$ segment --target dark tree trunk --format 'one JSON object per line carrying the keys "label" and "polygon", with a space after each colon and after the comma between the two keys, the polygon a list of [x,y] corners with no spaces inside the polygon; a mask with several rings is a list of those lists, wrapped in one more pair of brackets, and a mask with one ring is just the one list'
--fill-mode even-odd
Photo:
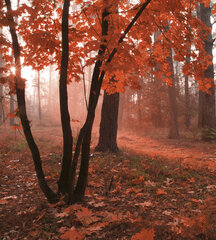
{"label": "dark tree trunk", "polygon": [[70,117],[68,109],[68,105],[67,82],[67,77],[68,65],[69,53],[68,30],[68,19],[70,3],[70,0],[65,0],[63,5],[62,22],[62,54],[59,86],[60,108],[63,137],[63,148],[62,165],[61,172],[58,184],[58,191],[62,193],[69,192],[70,187],[69,178],[70,170],[72,159],[72,155],[73,141],[72,132],[70,124]]}
{"label": "dark tree trunk", "polygon": [[120,151],[119,150],[117,144],[117,138],[118,120],[119,100],[119,93],[110,94],[109,96],[105,90],[104,92],[103,101],[101,115],[100,129],[99,136],[99,140],[98,144],[95,149],[95,151],[104,152],[110,151],[115,153]]}
{"label": "dark tree trunk", "polygon": [[177,108],[176,95],[175,82],[173,65],[172,50],[170,46],[170,55],[167,60],[170,66],[170,68],[172,72],[171,76],[172,80],[172,86],[168,86],[169,107],[170,121],[169,129],[169,133],[168,137],[174,139],[179,138],[178,124],[177,117]]}
{"label": "dark tree trunk", "polygon": [[[10,23],[9,27],[12,40],[12,46],[13,48],[16,67],[16,90],[18,105],[19,112],[22,125],[26,140],[31,151],[37,176],[39,184],[40,187],[44,194],[47,198],[49,202],[53,203],[57,201],[58,201],[59,197],[51,190],[47,184],[42,168],[41,160],[39,151],[35,142],[32,135],[26,111],[25,94],[25,84],[21,78],[21,74],[20,53],[20,47],[18,41],[18,39],[14,25],[14,21],[12,16],[8,14],[8,19]],[[11,10],[11,4],[10,0],[5,0],[8,12],[12,11]]]}
{"label": "dark tree trunk", "polygon": [[[78,136],[78,140],[82,145],[80,170],[76,187],[75,186],[74,195],[70,196],[69,203],[77,201],[82,201],[84,197],[85,191],[87,185],[88,175],[88,171],[90,152],[90,147],[91,135],[92,127],[95,115],[95,111],[97,104],[103,79],[105,75],[105,71],[103,69],[100,73],[100,68],[102,64],[102,58],[106,50],[106,43],[104,42],[101,46],[98,54],[99,58],[96,63],[94,68],[90,92],[88,112],[86,121]],[[125,30],[123,34],[119,40],[119,44],[122,43],[125,37],[144,10],[151,1],[152,0],[147,0],[141,7],[138,11],[136,15],[132,20]],[[105,8],[102,14],[102,36],[107,35],[108,29],[108,24],[107,17],[109,13],[107,8]],[[80,149],[80,145],[77,143],[76,147],[73,161],[72,165],[76,170],[76,167]],[[107,63],[111,62],[117,51],[115,47],[108,57]],[[75,178],[74,173],[75,172],[72,167],[73,175],[72,181],[73,183]],[[105,4],[107,4],[106,0],[105,0]]]}
{"label": "dark tree trunk", "polygon": [[[215,90],[213,82],[214,76],[213,62],[212,64],[208,66],[204,73],[206,79],[207,78],[212,79],[212,86],[209,90],[210,94],[200,91],[199,94],[199,117],[198,124],[200,128],[204,128],[208,130],[210,134],[213,129],[216,130],[215,106]],[[212,27],[210,19],[211,15],[211,8],[209,7],[205,7],[204,4],[200,4],[199,15],[201,21],[209,27]],[[213,41],[211,32],[208,36],[208,39],[203,40],[205,45],[204,45],[206,53],[210,56],[211,56],[211,62],[213,59],[212,51],[213,47]],[[216,133],[215,135],[210,137],[212,140],[212,138],[216,138]],[[208,136],[203,136],[203,139],[208,138]],[[204,30],[203,33],[205,34]]]}

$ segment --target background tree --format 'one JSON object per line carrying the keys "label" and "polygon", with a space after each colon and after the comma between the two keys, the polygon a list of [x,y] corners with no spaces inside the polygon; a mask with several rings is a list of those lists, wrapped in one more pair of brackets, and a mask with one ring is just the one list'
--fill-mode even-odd
{"label": "background tree", "polygon": [[[204,44],[204,48],[209,57],[210,65],[209,63],[208,67],[204,70],[203,79],[200,80],[201,84],[199,94],[199,119],[198,123],[200,128],[206,129],[204,133],[203,134],[203,139],[215,139],[216,137],[216,129],[215,106],[215,91],[214,78],[213,57],[212,53],[213,45],[211,21],[210,19],[211,17],[211,8],[206,6],[202,3],[199,8],[199,16],[201,21],[205,24],[207,28],[203,29],[202,36]],[[208,32],[208,36],[206,38],[206,36],[207,31]],[[207,85],[203,86],[203,83]]]}

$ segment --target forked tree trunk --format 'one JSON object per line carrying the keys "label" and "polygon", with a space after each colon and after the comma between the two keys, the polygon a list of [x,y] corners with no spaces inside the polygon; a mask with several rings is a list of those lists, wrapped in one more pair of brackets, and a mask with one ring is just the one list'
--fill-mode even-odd
{"label": "forked tree trunk", "polygon": [[63,148],[62,165],[61,172],[58,184],[58,191],[62,193],[69,193],[70,185],[69,178],[72,159],[72,155],[73,141],[72,132],[70,124],[70,117],[68,107],[67,81],[68,61],[69,57],[69,53],[68,30],[68,18],[69,14],[70,0],[65,0],[63,5],[62,22],[62,54],[61,65],[59,85],[60,108],[61,117],[61,121],[63,136]]}
{"label": "forked tree trunk", "polygon": [[[106,45],[104,41],[100,47],[99,54],[99,60],[97,60],[94,68],[91,85],[89,100],[89,105],[87,117],[86,121],[84,125],[79,134],[72,165],[72,181],[74,184],[75,173],[74,169],[76,169],[80,148],[79,141],[82,145],[81,156],[81,161],[80,170],[77,183],[74,192],[70,197],[69,202],[70,203],[77,201],[82,201],[84,197],[87,184],[90,150],[91,132],[95,115],[95,111],[97,104],[103,79],[105,75],[105,71],[103,69],[100,73],[100,68],[102,64],[102,57],[106,50]],[[140,8],[135,16],[129,24],[120,38],[118,42],[119,44],[122,43],[125,37],[144,10],[151,1],[152,0],[147,0]],[[102,14],[102,36],[107,35],[108,27],[108,23],[107,18],[108,14],[108,9],[105,8]],[[108,57],[107,63],[111,62],[117,51],[115,47]],[[106,0],[103,1],[107,4]]]}
{"label": "forked tree trunk", "polygon": [[[41,160],[39,151],[37,146],[33,138],[30,127],[28,118],[27,118],[25,98],[25,84],[21,78],[21,74],[20,51],[20,47],[18,42],[18,38],[16,33],[14,21],[13,16],[8,13],[8,15],[9,27],[12,40],[12,45],[14,53],[14,57],[15,61],[16,69],[15,79],[17,99],[19,112],[22,125],[26,140],[31,151],[37,176],[39,184],[40,187],[44,194],[47,198],[50,203],[54,203],[55,202],[59,199],[57,195],[51,190],[47,184],[42,168]],[[9,0],[5,0],[8,12],[12,12],[11,11],[11,1]]]}
{"label": "forked tree trunk", "polygon": [[105,90],[104,92],[103,101],[101,113],[101,118],[99,136],[99,140],[98,144],[95,149],[95,151],[104,152],[105,152],[109,151],[114,153],[119,152],[119,150],[117,144],[117,138],[118,120],[119,100],[119,93],[110,94],[109,96]]}

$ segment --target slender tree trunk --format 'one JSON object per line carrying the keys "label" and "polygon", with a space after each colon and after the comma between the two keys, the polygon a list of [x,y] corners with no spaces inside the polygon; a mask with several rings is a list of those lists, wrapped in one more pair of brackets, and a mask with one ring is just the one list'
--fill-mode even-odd
{"label": "slender tree trunk", "polygon": [[119,150],[117,144],[117,138],[118,120],[119,100],[119,93],[110,94],[109,96],[105,90],[104,92],[103,101],[101,115],[100,129],[99,136],[99,140],[98,144],[95,149],[95,151],[104,152],[110,151],[115,153],[120,151]]}
{"label": "slender tree trunk", "polygon": [[[13,94],[11,94],[10,97],[10,113],[14,114],[15,109],[14,105],[15,99]],[[14,118],[10,118],[10,126],[13,126],[14,124]]]}
{"label": "slender tree trunk", "polygon": [[41,101],[40,86],[40,70],[38,70],[37,82],[38,90],[38,95],[37,93],[38,97],[38,115],[40,122],[42,120],[41,105]]}
{"label": "slender tree trunk", "polygon": [[[9,14],[8,15],[8,20],[10,23],[9,27],[12,40],[12,45],[14,53],[14,56],[16,68],[16,75],[15,73],[16,81],[16,90],[18,105],[19,112],[22,125],[26,140],[31,151],[37,176],[39,184],[40,187],[44,194],[47,198],[49,202],[55,202],[59,199],[57,195],[51,190],[47,184],[42,168],[41,160],[39,151],[35,142],[32,135],[26,111],[25,94],[25,84],[21,78],[21,74],[20,51],[20,47],[18,41],[18,39],[14,25],[14,21],[13,17]],[[9,0],[5,0],[8,12],[12,11],[11,10],[11,1]]]}
{"label": "slender tree trunk", "polygon": [[52,66],[50,63],[49,70],[49,89],[48,104],[48,110],[49,116],[51,116],[52,102],[52,93],[53,95],[52,88]]}
{"label": "slender tree trunk", "polygon": [[[212,86],[209,90],[210,94],[200,91],[199,94],[199,118],[198,123],[199,127],[206,129],[209,133],[205,134],[205,137],[203,134],[203,139],[204,139],[208,140],[208,138],[212,139],[216,139],[216,134],[213,134],[213,136],[208,136],[208,134],[213,131],[212,130],[216,131],[216,127],[215,106],[215,97],[214,78],[214,74],[213,63],[208,66],[204,73],[206,79],[207,78],[212,79]],[[201,20],[201,21],[209,27],[212,27],[210,19],[211,17],[211,8],[209,7],[205,7],[205,5],[200,3],[199,16]],[[204,39],[204,45],[206,53],[210,56],[211,56],[211,61],[213,61],[212,48],[213,50],[213,41],[211,32],[208,36],[208,39]]]}
{"label": "slender tree trunk", "polygon": [[72,132],[70,124],[70,117],[68,109],[68,104],[67,81],[67,77],[68,65],[69,53],[68,30],[68,22],[69,14],[70,0],[65,0],[63,5],[62,24],[62,54],[59,86],[60,108],[63,137],[63,148],[62,165],[60,177],[58,183],[58,190],[60,193],[64,193],[68,192],[69,194],[70,188],[69,177],[72,159],[72,155],[73,141]]}
{"label": "slender tree trunk", "polygon": [[171,138],[179,138],[178,124],[177,117],[177,107],[176,96],[175,81],[174,74],[173,63],[172,50],[170,46],[170,55],[167,60],[170,66],[172,72],[171,76],[172,80],[172,86],[168,86],[169,107],[170,118],[169,133],[168,137]]}
{"label": "slender tree trunk", "polygon": [[186,128],[189,128],[190,126],[190,102],[189,87],[189,76],[187,75],[185,75],[185,124]]}
{"label": "slender tree trunk", "polygon": [[119,114],[118,121],[118,126],[120,127],[117,127],[121,130],[123,129],[123,125],[124,113],[123,111],[125,103],[125,92],[124,94],[120,94],[119,99],[119,112],[118,116]]}
{"label": "slender tree trunk", "polygon": [[0,124],[4,122],[4,118],[5,118],[4,114],[4,110],[3,99],[4,98],[3,91],[3,86],[4,85],[0,84]]}

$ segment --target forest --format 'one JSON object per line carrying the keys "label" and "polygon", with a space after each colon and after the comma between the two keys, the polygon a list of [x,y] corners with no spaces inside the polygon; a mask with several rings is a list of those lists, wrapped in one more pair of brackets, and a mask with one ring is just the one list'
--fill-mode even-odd
{"label": "forest", "polygon": [[0,0],[0,181],[0,239],[5,240],[27,239],[113,240],[216,240],[216,107],[215,90],[216,44],[216,2],[212,0],[76,0]]}

